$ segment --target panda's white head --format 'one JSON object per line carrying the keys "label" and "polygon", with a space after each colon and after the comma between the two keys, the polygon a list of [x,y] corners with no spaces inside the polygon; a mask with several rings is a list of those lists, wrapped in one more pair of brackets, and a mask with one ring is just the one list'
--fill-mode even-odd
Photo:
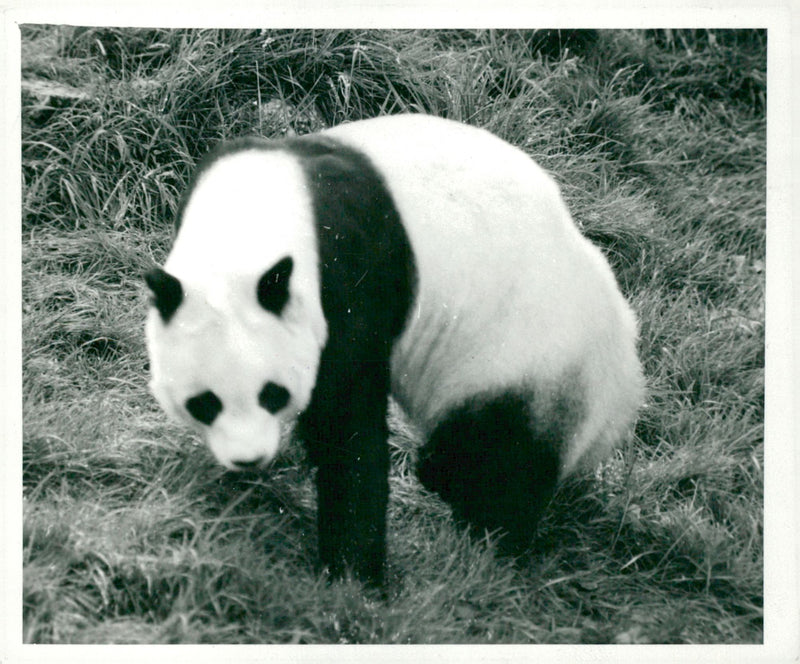
{"label": "panda's white head", "polygon": [[166,412],[201,432],[218,461],[233,471],[262,466],[276,456],[280,446],[282,424],[292,420],[309,405],[327,332],[320,302],[316,243],[311,206],[298,162],[287,152],[253,147],[223,154],[200,172],[182,210],[180,231],[163,269],[152,270],[146,277],[152,296],[146,331],[151,373],[150,389]]}

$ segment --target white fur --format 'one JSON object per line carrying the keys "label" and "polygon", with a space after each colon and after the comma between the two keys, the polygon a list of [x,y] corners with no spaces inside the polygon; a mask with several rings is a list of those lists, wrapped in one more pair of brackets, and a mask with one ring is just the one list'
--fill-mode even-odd
{"label": "white fur", "polygon": [[[482,130],[428,116],[394,116],[339,126],[326,133],[366,153],[385,179],[412,243],[419,277],[419,296],[392,357],[393,392],[427,435],[448,410],[472,395],[518,389],[531,395],[531,413],[547,413],[550,403],[567,388],[583,398],[585,411],[563,459],[562,475],[605,454],[629,429],[642,398],[643,380],[635,349],[638,325],[601,253],[579,234],[552,179],[521,151]],[[321,309],[311,206],[298,162],[291,155],[277,151],[224,157],[204,174],[185,214],[183,225],[165,269],[183,282],[188,296],[167,327],[151,312],[148,327],[154,392],[167,410],[187,420],[182,401],[208,388],[222,399],[225,409],[207,432],[211,448],[222,463],[274,455],[279,447],[276,420],[258,406],[255,397],[267,379],[286,385],[294,397],[288,412],[300,412],[307,404],[327,331]],[[256,279],[287,253],[297,261],[285,320],[260,310],[254,297]]]}
{"label": "white fur", "polygon": [[[154,308],[149,315],[146,332],[151,356],[151,390],[167,412],[202,431],[219,462],[233,469],[233,462],[273,458],[279,449],[281,422],[303,410],[309,403],[327,330],[319,295],[316,241],[309,197],[301,186],[302,172],[296,160],[281,151],[251,151],[223,157],[209,167],[198,182],[184,214],[182,225],[164,269],[182,282],[186,298],[166,326]],[[258,306],[255,289],[261,275],[287,254],[294,258],[294,268],[290,282],[290,299],[280,319]],[[185,411],[185,400],[206,390],[212,390],[223,402],[223,410],[210,427],[200,425]],[[258,394],[268,379],[288,388],[293,401],[275,417],[258,405]]]}
{"label": "white fur", "polygon": [[601,252],[579,234],[553,180],[525,154],[488,132],[429,116],[394,116],[340,126],[327,132],[368,155],[385,178],[409,234],[419,273],[420,294],[409,325],[393,354],[394,391],[402,404],[427,434],[449,409],[475,393],[504,392],[510,387],[528,388],[537,397],[532,410],[545,413],[550,399],[571,384],[586,401],[587,412],[563,459],[562,475],[602,455],[626,433],[642,400],[643,380],[636,352],[637,325],[633,314],[618,289],[613,275]]}

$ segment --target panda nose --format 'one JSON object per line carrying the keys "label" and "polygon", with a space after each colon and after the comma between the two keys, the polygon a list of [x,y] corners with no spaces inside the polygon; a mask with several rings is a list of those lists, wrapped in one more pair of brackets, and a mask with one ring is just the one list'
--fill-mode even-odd
{"label": "panda nose", "polygon": [[231,463],[237,468],[235,469],[245,471],[252,470],[256,470],[262,466],[264,461],[264,457],[258,457],[252,460],[232,460]]}

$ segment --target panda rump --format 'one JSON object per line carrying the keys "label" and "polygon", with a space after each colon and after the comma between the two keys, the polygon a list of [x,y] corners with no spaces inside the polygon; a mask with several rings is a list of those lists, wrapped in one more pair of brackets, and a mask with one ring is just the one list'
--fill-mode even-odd
{"label": "panda rump", "polygon": [[387,401],[390,393],[417,426],[426,442],[419,452],[418,473],[423,484],[449,502],[456,517],[478,529],[500,530],[510,551],[520,551],[530,540],[539,516],[559,480],[604,458],[628,433],[643,397],[643,378],[636,352],[637,324],[604,257],[576,228],[553,180],[523,152],[483,130],[430,116],[402,115],[344,124],[319,134],[279,141],[248,139],[223,144],[200,165],[179,212],[177,237],[164,267],[147,277],[154,298],[147,325],[152,391],[167,412],[201,430],[218,460],[233,470],[263,466],[279,452],[282,424],[293,420],[317,470],[319,553],[322,565],[337,576],[349,571],[371,583],[383,582],[388,490]]}

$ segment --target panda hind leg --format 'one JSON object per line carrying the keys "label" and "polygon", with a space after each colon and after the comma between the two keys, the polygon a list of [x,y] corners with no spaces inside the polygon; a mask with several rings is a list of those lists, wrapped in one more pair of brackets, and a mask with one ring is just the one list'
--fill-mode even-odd
{"label": "panda hind leg", "polygon": [[540,431],[531,421],[528,401],[515,394],[489,400],[475,399],[452,411],[436,428],[425,446],[421,449],[417,471],[422,484],[429,490],[437,493],[452,507],[455,518],[472,526],[478,533],[499,531],[501,552],[511,555],[521,555],[530,545],[540,516],[555,491],[559,473],[559,451],[562,441],[554,431],[547,429]]}

